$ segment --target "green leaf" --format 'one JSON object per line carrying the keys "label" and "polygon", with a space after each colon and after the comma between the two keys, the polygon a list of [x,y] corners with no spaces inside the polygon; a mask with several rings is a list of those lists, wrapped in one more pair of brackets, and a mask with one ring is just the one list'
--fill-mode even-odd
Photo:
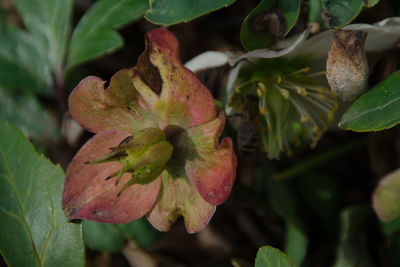
{"label": "green leaf", "polygon": [[[275,6],[275,0],[262,0],[259,4],[245,19],[241,27],[241,41],[244,48],[249,51],[257,49],[266,48],[272,44],[274,37],[271,33],[264,30],[258,32],[254,31],[250,25],[253,19],[260,15],[267,12]],[[283,36],[286,36],[296,23],[297,20],[300,13],[300,1],[296,0],[284,0],[278,2],[278,9],[283,16],[286,23],[286,27]]]}
{"label": "green leaf", "polygon": [[269,198],[271,205],[277,214],[278,214],[285,220],[286,226],[285,248],[285,252],[293,259],[296,264],[300,265],[304,258],[307,252],[308,240],[304,224],[302,220],[302,215],[300,212],[299,201],[284,181],[270,181],[269,179],[267,187]]}
{"label": "green leaf", "polygon": [[340,27],[348,24],[356,18],[362,10],[364,6],[371,7],[375,5],[380,0],[371,0],[366,2],[365,0],[322,0],[322,6],[326,13],[326,15],[330,20],[330,27]]}
{"label": "green leaf", "polygon": [[296,265],[300,266],[307,252],[308,240],[307,236],[304,233],[298,226],[287,221],[286,226],[285,246],[284,250],[286,253],[293,261]]}
{"label": "green leaf", "polygon": [[284,35],[286,36],[294,26],[296,23],[300,13],[301,1],[297,0],[279,0],[278,4],[278,8],[281,10],[286,21],[286,30]]}
{"label": "green leaf", "polygon": [[43,155],[39,155],[22,133],[7,122],[0,121],[0,237],[0,252],[9,266],[27,267],[38,266],[84,266],[85,254],[82,236],[82,229],[80,225],[68,223],[61,207],[61,196],[63,188],[64,174],[61,168],[52,164]]}
{"label": "green leaf", "polygon": [[101,56],[106,53],[110,53],[123,45],[123,39],[115,30],[142,17],[148,6],[147,0],[98,0],[93,5],[82,18],[75,29],[73,33],[70,45],[68,59],[67,68],[70,69],[80,64]]}
{"label": "green leaf", "polygon": [[96,222],[92,221],[83,221],[84,236],[85,242],[88,247],[94,250],[114,252],[119,252],[123,247],[125,243],[125,239],[114,225],[103,223]]}
{"label": "green leaf", "polygon": [[23,19],[26,28],[32,36],[34,45],[38,45],[40,49],[40,56],[49,64],[50,68],[53,72],[58,72],[63,62],[65,56],[68,34],[69,34],[71,17],[73,4],[73,0],[59,0],[55,1],[47,0],[13,0],[16,6]]}
{"label": "green leaf", "polygon": [[0,86],[0,119],[8,121],[19,128],[27,137],[39,140],[52,140],[56,138],[59,133],[57,122],[50,112],[44,108],[34,95],[27,93],[20,92],[12,93]]}
{"label": "green leaf", "polygon": [[84,221],[84,235],[87,246],[95,250],[117,252],[121,250],[125,243],[126,239],[134,240],[140,247],[148,247],[156,241],[160,233],[154,229],[147,221],[144,217],[127,224],[111,224],[88,221]]}
{"label": "green leaf", "polygon": [[339,244],[337,252],[337,258],[334,267],[370,267],[374,266],[369,255],[367,244],[367,220],[370,215],[369,207],[362,205],[355,205],[343,210],[340,217],[341,225],[341,231]]}
{"label": "green leaf", "polygon": [[373,131],[377,131],[390,128],[399,123],[400,121],[400,90],[398,90],[400,83],[400,71],[396,71],[383,81],[357,99],[354,103],[345,113],[339,123],[340,127],[347,130],[351,130],[360,132]]}
{"label": "green leaf", "polygon": [[162,25],[167,26],[183,22],[187,22],[201,16],[219,9],[230,5],[237,0],[204,0],[200,1],[182,0],[149,0],[150,6],[145,15],[146,19],[153,23]]}
{"label": "green leaf", "polygon": [[0,57],[0,86],[10,89],[19,89],[25,92],[32,92],[42,94],[48,94],[51,81],[51,72],[47,64],[42,58],[40,54],[40,46],[36,40],[30,35],[15,26],[6,27],[0,28]]}
{"label": "green leaf", "polygon": [[296,264],[286,255],[278,249],[270,246],[263,246],[258,250],[257,255],[255,262],[255,267],[273,267],[277,266],[282,267],[296,267]]}

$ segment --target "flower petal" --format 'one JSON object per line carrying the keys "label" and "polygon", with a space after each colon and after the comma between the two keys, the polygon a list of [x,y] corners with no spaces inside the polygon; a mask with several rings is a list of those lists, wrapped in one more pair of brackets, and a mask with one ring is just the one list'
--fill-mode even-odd
{"label": "flower petal", "polygon": [[225,121],[225,115],[221,109],[217,118],[205,124],[195,127],[190,128],[180,134],[172,141],[175,146],[177,156],[180,160],[185,162],[185,170],[189,179],[206,201],[213,205],[218,205],[223,203],[228,197],[232,188],[235,179],[237,162],[236,156],[234,152],[232,140],[226,136],[219,145],[218,139],[223,129]]}
{"label": "flower petal", "polygon": [[156,122],[152,115],[150,110],[134,87],[131,79],[132,71],[124,69],[118,72],[111,78],[110,86],[104,90],[104,81],[97,77],[92,76],[88,77],[81,81],[71,94],[69,100],[69,110],[72,115],[79,124],[88,130],[95,133],[105,130],[118,130],[130,132],[138,131],[144,128],[156,126]]}
{"label": "flower petal", "polygon": [[186,228],[189,233],[198,232],[206,226],[213,215],[215,211],[215,206],[211,205],[204,200],[197,191],[195,187],[189,181],[184,173],[182,168],[175,164],[172,161],[164,172],[159,198],[153,208],[147,215],[149,221],[155,228],[161,231],[168,231],[173,223],[176,221],[179,216],[183,216],[184,218]]}
{"label": "flower petal", "polygon": [[379,219],[384,222],[388,223],[393,220],[400,216],[400,168],[383,177],[379,182],[378,186],[375,189],[372,198],[372,205]]}
{"label": "flower petal", "polygon": [[147,35],[146,50],[138,59],[138,63],[133,70],[133,82],[140,92],[143,97],[150,106],[157,118],[159,127],[164,129],[168,126],[173,125],[183,128],[187,128],[205,123],[213,119],[216,115],[216,110],[212,95],[209,91],[198,79],[193,73],[182,65],[179,56],[179,45],[177,39],[170,32],[163,28],[150,31]]}
{"label": "flower petal", "polygon": [[117,162],[111,162],[96,164],[85,164],[85,162],[96,159],[110,152],[110,148],[117,146],[129,133],[118,131],[103,131],[92,138],[85,144],[73,159],[67,170],[62,202],[64,211],[70,219],[84,219],[112,223],[126,223],[141,217],[151,209],[157,198],[161,184],[161,179],[157,179],[149,184],[142,185],[136,184],[131,186],[127,189],[118,197],[118,193],[126,182],[131,178],[129,174],[124,174],[118,186],[115,185],[115,180],[111,179],[106,181],[105,178],[117,171],[123,166]]}

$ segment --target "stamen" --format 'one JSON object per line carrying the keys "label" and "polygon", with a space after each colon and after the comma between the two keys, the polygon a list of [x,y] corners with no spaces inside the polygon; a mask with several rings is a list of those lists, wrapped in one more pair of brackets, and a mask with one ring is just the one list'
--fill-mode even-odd
{"label": "stamen", "polygon": [[265,115],[269,115],[269,113],[267,109],[263,108],[260,107],[259,110],[261,114]]}
{"label": "stamen", "polygon": [[262,91],[259,89],[257,89],[257,94],[260,99],[262,96]]}
{"label": "stamen", "polygon": [[278,84],[282,82],[282,78],[279,74],[277,77],[276,83],[277,81]]}
{"label": "stamen", "polygon": [[258,88],[261,89],[262,92],[267,93],[267,89],[263,83],[262,82],[258,82]]}

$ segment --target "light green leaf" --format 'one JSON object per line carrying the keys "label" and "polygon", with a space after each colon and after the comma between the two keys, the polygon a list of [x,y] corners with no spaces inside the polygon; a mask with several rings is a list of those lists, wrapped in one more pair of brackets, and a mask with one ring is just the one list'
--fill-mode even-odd
{"label": "light green leaf", "polygon": [[149,0],[150,6],[145,15],[146,19],[153,23],[162,25],[167,26],[183,22],[187,22],[201,16],[219,9],[230,5],[237,0],[204,0],[200,1],[182,0]]}
{"label": "light green leaf", "polygon": [[340,217],[341,225],[341,231],[339,243],[337,251],[337,258],[334,267],[370,267],[374,266],[369,255],[367,244],[367,234],[366,230],[368,216],[370,215],[370,211],[368,207],[363,205],[355,205],[343,210]]}
{"label": "light green leaf", "polygon": [[37,140],[52,140],[56,138],[59,133],[57,122],[50,112],[43,107],[34,95],[20,92],[12,93],[0,86],[0,119],[8,121],[19,128],[27,137],[36,139]]}
{"label": "light green leaf", "polygon": [[[274,38],[273,35],[265,30],[258,32],[254,31],[250,25],[253,19],[260,15],[266,13],[275,6],[275,0],[262,0],[259,4],[245,19],[241,27],[241,41],[244,48],[249,51],[257,49],[266,48],[272,44]],[[283,36],[286,36],[296,23],[297,20],[300,13],[300,0],[284,0],[278,2],[278,8],[279,12],[283,15],[286,25],[286,27]]]}
{"label": "light green leaf", "polygon": [[367,4],[368,7],[372,7],[379,3],[380,0],[367,0],[368,3]]}
{"label": "light green leaf", "polygon": [[307,236],[304,233],[298,226],[287,221],[286,226],[285,246],[284,250],[287,255],[293,260],[293,262],[300,266],[307,252],[308,240]]}
{"label": "light green leaf", "polygon": [[127,224],[111,224],[88,221],[84,221],[84,235],[87,246],[95,250],[114,252],[120,251],[124,246],[126,239],[134,240],[140,247],[147,247],[157,240],[159,233],[149,224],[145,218],[142,218]]}
{"label": "light green leaf", "polygon": [[28,267],[40,266],[44,267],[63,266],[84,266],[85,253],[82,236],[82,229],[80,225],[69,223],[61,208],[61,197],[63,188],[64,174],[61,168],[52,164],[43,155],[39,155],[22,133],[7,122],[0,121],[0,237],[0,252],[9,266]]}
{"label": "light green leaf", "polygon": [[297,265],[286,255],[278,249],[270,246],[263,246],[258,250],[257,255],[255,262],[255,267],[275,267],[277,266],[282,267],[296,267]]}
{"label": "light green leaf", "polygon": [[351,130],[360,132],[373,131],[377,131],[390,128],[399,123],[400,121],[400,90],[398,90],[400,83],[400,71],[396,71],[383,81],[357,99],[354,103],[345,113],[339,123],[340,127],[347,130]]}
{"label": "light green leaf", "polygon": [[70,69],[80,64],[101,56],[106,53],[110,53],[123,45],[123,41],[121,37],[115,30],[142,17],[148,6],[148,0],[99,0],[92,6],[82,18],[73,33],[70,45],[67,64],[67,68]]}
{"label": "light green leaf", "polygon": [[53,72],[57,72],[62,64],[65,56],[68,34],[69,34],[71,17],[73,4],[73,0],[28,0],[13,0],[16,6],[23,19],[25,25],[32,37],[34,45],[38,45],[40,49],[40,53],[41,58],[46,60]]}

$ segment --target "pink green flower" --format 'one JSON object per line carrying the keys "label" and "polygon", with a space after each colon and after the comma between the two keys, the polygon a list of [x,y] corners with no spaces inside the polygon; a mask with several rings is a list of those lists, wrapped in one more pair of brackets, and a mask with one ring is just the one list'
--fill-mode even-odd
{"label": "pink green flower", "polygon": [[69,219],[81,219],[112,223],[126,223],[146,215],[154,227],[162,231],[168,230],[178,217],[183,216],[188,233],[201,230],[209,221],[215,211],[216,206],[222,204],[229,196],[236,174],[236,158],[230,137],[218,141],[225,124],[225,116],[222,110],[215,104],[212,96],[206,87],[199,82],[195,75],[181,64],[179,56],[179,46],[175,37],[165,29],[157,29],[149,32],[146,37],[146,48],[134,68],[119,71],[112,77],[108,87],[104,88],[105,82],[99,78],[92,76],[85,78],[72,92],[69,101],[71,115],[86,129],[97,134],[84,145],[73,159],[67,170],[63,196],[63,208]]}

